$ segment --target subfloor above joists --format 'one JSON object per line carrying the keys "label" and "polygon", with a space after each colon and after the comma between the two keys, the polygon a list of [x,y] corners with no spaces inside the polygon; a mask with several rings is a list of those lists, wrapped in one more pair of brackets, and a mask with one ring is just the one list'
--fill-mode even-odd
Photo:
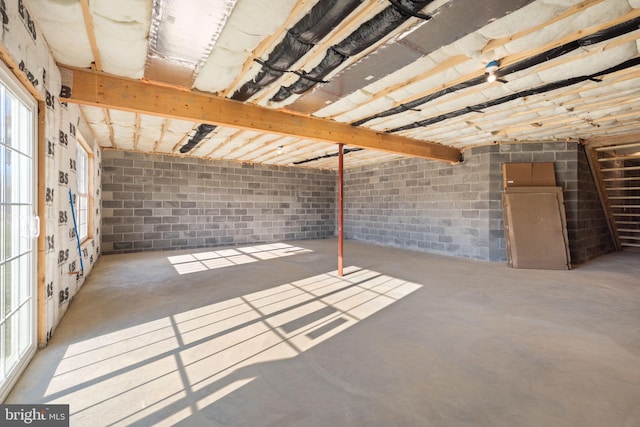
{"label": "subfloor above joists", "polygon": [[458,149],[426,141],[421,141],[397,135],[391,135],[366,129],[353,127],[347,124],[289,113],[241,103],[236,101],[210,95],[196,93],[169,87],[116,77],[86,70],[68,68],[61,66],[63,85],[70,87],[68,101],[80,104],[194,121],[209,124],[263,132],[269,134],[285,135],[325,142],[340,143],[350,146],[455,163],[460,162],[461,154]]}

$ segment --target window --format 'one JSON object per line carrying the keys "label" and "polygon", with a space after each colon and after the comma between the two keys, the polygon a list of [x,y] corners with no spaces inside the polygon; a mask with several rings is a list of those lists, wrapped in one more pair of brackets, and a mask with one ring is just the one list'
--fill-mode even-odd
{"label": "window", "polygon": [[76,220],[78,236],[81,242],[89,237],[89,189],[90,185],[89,174],[89,157],[88,153],[80,142],[77,145],[77,180],[76,203]]}
{"label": "window", "polygon": [[4,399],[10,387],[35,351],[36,336],[35,299],[35,256],[38,221],[35,215],[37,210],[36,185],[36,157],[35,144],[36,138],[35,117],[37,113],[35,101],[16,80],[0,60],[0,403]]}

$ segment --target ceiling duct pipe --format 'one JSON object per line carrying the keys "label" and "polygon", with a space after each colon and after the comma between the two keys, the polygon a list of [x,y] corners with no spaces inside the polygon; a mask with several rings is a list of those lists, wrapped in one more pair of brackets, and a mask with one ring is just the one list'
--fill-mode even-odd
{"label": "ceiling duct pipe", "polygon": [[195,134],[189,139],[187,143],[183,145],[180,149],[180,153],[187,153],[193,149],[199,143],[213,131],[217,127],[214,125],[204,124],[200,124],[197,128]]}
{"label": "ceiling duct pipe", "polygon": [[189,0],[189,5],[185,7],[184,1],[174,0],[154,0],[152,10],[151,25],[149,35],[149,48],[145,66],[145,77],[150,80],[172,84],[185,87],[191,87],[197,74],[209,56],[235,6],[237,0]]}
{"label": "ceiling duct pipe", "polygon": [[[581,47],[592,45],[604,41],[638,30],[640,23],[640,17],[638,17],[624,22],[549,50],[500,69],[495,72],[497,79],[535,66],[551,60],[556,59],[573,51]],[[485,83],[487,79],[485,75],[482,75],[449,87],[428,95],[376,114],[359,120],[352,123],[353,126],[359,126],[374,119],[387,117],[407,111],[415,111],[416,108],[443,96],[455,92]]]}
{"label": "ceiling duct pipe", "polygon": [[266,61],[260,61],[262,68],[252,80],[246,83],[232,95],[233,100],[245,101],[265,87],[278,79],[294,64],[301,58],[362,3],[358,0],[321,0],[299,21],[286,33],[284,38],[273,50]]}
{"label": "ceiling duct pipe", "polygon": [[[293,162],[294,165],[298,165],[312,162],[328,158],[337,157],[339,156],[339,152],[335,152],[337,153],[332,153],[321,156],[319,156],[312,158],[299,161]],[[361,148],[347,148],[343,149],[343,154],[347,154],[353,152],[363,151],[365,149]]]}
{"label": "ceiling duct pipe", "polygon": [[496,20],[501,18],[533,2],[535,0],[484,0],[479,4],[470,5],[469,0],[448,0],[448,1],[429,9],[430,20],[422,22],[397,37],[392,38],[372,55],[368,55],[349,65],[332,77],[330,82],[320,85],[300,96],[287,106],[287,109],[305,114],[312,114],[337,101],[399,70],[442,47],[448,45]]}
{"label": "ceiling duct pipe", "polygon": [[329,48],[323,60],[309,72],[303,72],[301,77],[289,87],[281,87],[277,93],[270,100],[274,102],[282,102],[293,94],[301,94],[309,90],[322,80],[330,73],[337,68],[348,58],[357,54],[370,47],[397,28],[411,17],[418,16],[422,19],[429,20],[430,16],[417,13],[434,0],[397,0],[368,21],[364,23],[357,29],[341,42]]}
{"label": "ceiling duct pipe", "polygon": [[473,112],[481,112],[481,110],[515,100],[516,99],[540,94],[567,87],[589,80],[597,82],[601,81],[598,77],[613,73],[629,68],[640,65],[640,57],[636,57],[615,66],[593,74],[566,79],[544,85],[502,97],[493,100],[467,107],[448,113],[406,125],[393,129],[387,130],[386,133],[393,133],[427,126],[449,119]]}

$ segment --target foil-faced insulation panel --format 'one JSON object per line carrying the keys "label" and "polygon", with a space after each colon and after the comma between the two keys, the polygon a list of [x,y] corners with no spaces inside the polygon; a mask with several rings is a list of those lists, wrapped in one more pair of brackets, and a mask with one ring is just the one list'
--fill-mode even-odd
{"label": "foil-faced insulation panel", "polygon": [[258,2],[250,0],[239,0],[235,8],[228,20],[227,25],[212,50],[195,80],[194,87],[202,91],[217,92],[227,89],[241,72],[245,63],[259,44],[278,29],[285,21],[296,5],[296,0],[271,0],[267,2]]}
{"label": "foil-faced insulation panel", "polygon": [[224,28],[237,0],[164,0],[154,0],[151,27],[149,38],[149,50],[144,74],[148,79],[190,88],[197,74],[206,61]]}

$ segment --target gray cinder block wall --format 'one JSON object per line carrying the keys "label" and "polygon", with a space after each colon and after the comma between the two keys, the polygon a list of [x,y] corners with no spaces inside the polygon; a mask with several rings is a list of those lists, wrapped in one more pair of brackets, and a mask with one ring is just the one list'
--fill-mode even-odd
{"label": "gray cinder block wall", "polygon": [[[399,247],[480,259],[490,259],[491,197],[489,185],[490,177],[490,146],[470,150],[472,155],[465,155],[464,163],[454,166],[445,163],[418,159],[403,159],[383,164],[371,165],[347,170],[345,174],[345,237]],[[344,160],[348,166],[348,157]]]}
{"label": "gray cinder block wall", "polygon": [[465,151],[463,164],[452,166],[444,163],[418,159],[403,159],[383,164],[347,169],[345,177],[345,237],[399,247],[491,261],[506,261],[501,195],[502,191],[502,164],[513,162],[554,162],[557,182],[563,188],[572,262],[579,263],[614,250],[582,146],[576,143],[556,143],[505,144],[473,148]]}
{"label": "gray cinder block wall", "polygon": [[108,150],[103,151],[102,199],[103,215],[102,238],[102,253],[119,253],[137,251],[204,247],[290,240],[326,238],[334,235],[336,216],[336,176],[333,172],[298,168],[266,166],[220,161]]}

